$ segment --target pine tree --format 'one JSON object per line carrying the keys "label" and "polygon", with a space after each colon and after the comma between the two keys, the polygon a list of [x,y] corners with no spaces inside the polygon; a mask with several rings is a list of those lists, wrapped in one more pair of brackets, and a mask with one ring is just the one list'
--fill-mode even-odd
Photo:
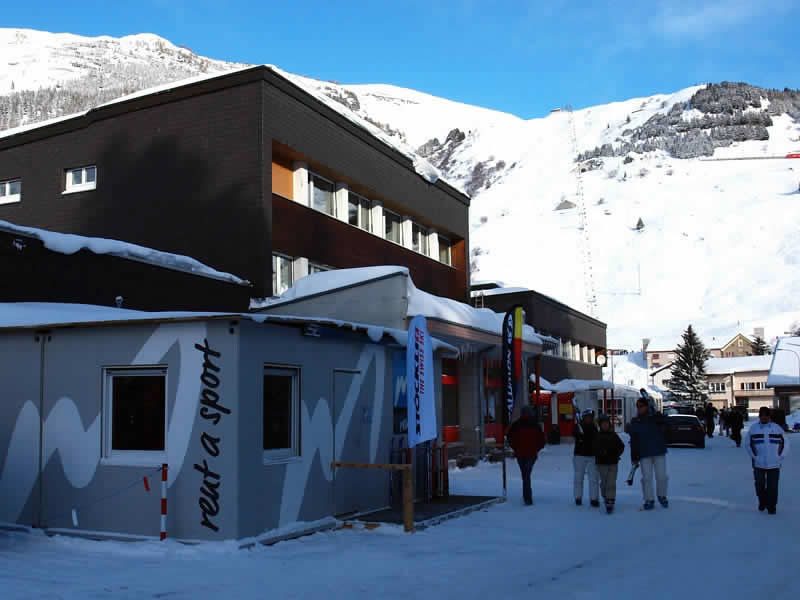
{"label": "pine tree", "polygon": [[710,354],[690,324],[682,336],[683,343],[678,345],[675,351],[677,357],[672,367],[669,385],[669,391],[674,395],[684,400],[695,402],[708,400],[705,364]]}
{"label": "pine tree", "polygon": [[754,340],[752,348],[753,352],[753,355],[760,356],[764,355],[769,353],[769,348],[764,339],[757,335]]}

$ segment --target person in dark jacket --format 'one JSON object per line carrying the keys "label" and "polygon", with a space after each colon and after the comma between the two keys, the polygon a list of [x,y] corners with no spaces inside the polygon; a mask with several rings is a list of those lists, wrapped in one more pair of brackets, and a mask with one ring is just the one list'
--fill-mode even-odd
{"label": "person in dark jacket", "polygon": [[595,437],[594,446],[595,461],[600,481],[601,494],[604,500],[607,513],[611,514],[614,509],[616,494],[616,484],[618,472],[618,462],[625,449],[623,441],[611,428],[610,418],[604,414],[598,418],[599,430]]}
{"label": "person in dark jacket", "polygon": [[720,430],[720,437],[724,433],[726,437],[730,437],[730,414],[729,409],[725,408],[720,412],[719,422]]}
{"label": "person in dark jacket", "polygon": [[703,406],[697,405],[695,408],[695,414],[701,422],[702,424],[705,420],[705,410]]}
{"label": "person in dark jacket", "polygon": [[644,502],[643,510],[653,510],[655,501],[653,486],[653,476],[656,481],[656,492],[659,501],[664,508],[668,508],[667,491],[666,452],[667,451],[664,432],[665,422],[664,416],[653,409],[645,398],[638,398],[637,403],[637,416],[631,420],[630,437],[631,459],[633,463],[639,463],[641,470],[642,487]]}
{"label": "person in dark jacket", "polygon": [[574,495],[576,505],[580,506],[582,502],[584,480],[588,475],[589,483],[590,504],[594,507],[599,507],[599,478],[596,467],[594,453],[594,440],[598,431],[594,421],[594,412],[588,408],[582,412],[580,424],[576,424],[574,431],[575,444],[573,461],[574,467]]}
{"label": "person in dark jacket", "polygon": [[742,439],[742,435],[741,433],[744,426],[744,418],[739,410],[734,409],[729,414],[729,423],[731,430],[731,439],[735,442],[737,447],[741,447]]}
{"label": "person in dark jacket", "polygon": [[713,438],[713,434],[715,427],[715,409],[712,403],[708,402],[705,408],[705,417],[706,433],[709,438]]}
{"label": "person in dark jacket", "polygon": [[545,445],[545,439],[544,435],[535,419],[535,412],[532,406],[527,405],[522,408],[521,417],[512,424],[508,433],[508,438],[511,446],[514,451],[521,473],[523,490],[523,497],[525,505],[533,505],[531,477],[533,467],[540,451]]}

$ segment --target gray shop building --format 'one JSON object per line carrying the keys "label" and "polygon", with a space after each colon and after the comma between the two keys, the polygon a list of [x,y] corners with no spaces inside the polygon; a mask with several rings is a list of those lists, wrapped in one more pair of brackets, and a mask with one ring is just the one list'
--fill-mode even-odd
{"label": "gray shop building", "polygon": [[[387,507],[393,501],[389,474],[377,470],[331,469],[331,462],[389,462],[393,439],[393,359],[404,352],[406,332],[345,322],[265,314],[209,313],[147,313],[95,306],[38,304],[0,304],[0,478],[0,521],[7,525],[40,527],[50,532],[142,538],[158,537],[161,506],[158,466],[168,463],[168,537],[186,541],[254,538],[295,524]],[[435,382],[441,380],[442,356],[457,356],[454,347],[434,341]],[[437,409],[441,416],[441,389],[437,382]]]}

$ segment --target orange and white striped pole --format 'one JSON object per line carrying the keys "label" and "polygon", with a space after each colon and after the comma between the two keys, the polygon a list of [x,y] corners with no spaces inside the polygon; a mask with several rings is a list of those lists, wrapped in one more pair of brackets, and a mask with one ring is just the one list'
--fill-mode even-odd
{"label": "orange and white striped pole", "polygon": [[167,482],[168,466],[165,462],[162,466],[161,505],[160,530],[160,540],[165,540],[167,536],[166,524],[167,510]]}

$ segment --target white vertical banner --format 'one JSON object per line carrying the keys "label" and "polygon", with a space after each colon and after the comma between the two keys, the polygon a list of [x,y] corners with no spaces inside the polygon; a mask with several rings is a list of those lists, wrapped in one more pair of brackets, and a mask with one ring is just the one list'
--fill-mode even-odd
{"label": "white vertical banner", "polygon": [[437,429],[434,384],[434,370],[432,341],[427,329],[426,319],[421,316],[415,316],[411,321],[408,331],[407,358],[407,380],[408,434],[408,447],[414,447],[419,443],[433,439],[437,437]]}

